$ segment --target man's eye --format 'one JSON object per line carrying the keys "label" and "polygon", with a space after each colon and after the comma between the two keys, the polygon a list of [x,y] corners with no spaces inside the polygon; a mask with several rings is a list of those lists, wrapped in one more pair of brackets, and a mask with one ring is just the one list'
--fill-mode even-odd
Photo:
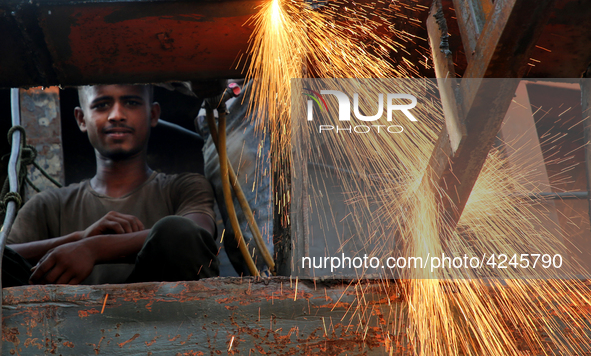
{"label": "man's eye", "polygon": [[101,103],[97,103],[92,106],[91,109],[94,109],[99,110],[104,109],[108,107],[108,103],[106,102],[99,102]]}
{"label": "man's eye", "polygon": [[128,101],[127,100],[127,105],[132,106],[138,106],[142,105],[142,103],[138,101],[132,100]]}

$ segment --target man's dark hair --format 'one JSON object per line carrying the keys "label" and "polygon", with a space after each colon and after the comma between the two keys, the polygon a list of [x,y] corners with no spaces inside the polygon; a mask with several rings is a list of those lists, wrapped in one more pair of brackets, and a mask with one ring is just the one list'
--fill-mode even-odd
{"label": "man's dark hair", "polygon": [[[83,108],[87,103],[86,104],[87,92],[88,90],[94,86],[90,85],[88,86],[80,86],[76,89],[78,89],[78,94],[80,106]],[[137,86],[142,86],[147,88],[148,92],[148,100],[151,105],[154,101],[154,88],[152,84],[146,84],[144,85],[140,84]]]}

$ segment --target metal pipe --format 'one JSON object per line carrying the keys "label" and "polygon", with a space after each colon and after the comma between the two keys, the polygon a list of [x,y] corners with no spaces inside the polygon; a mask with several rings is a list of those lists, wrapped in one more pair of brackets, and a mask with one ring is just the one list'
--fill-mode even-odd
{"label": "metal pipe", "polygon": [[[11,152],[8,166],[9,192],[18,192],[18,172],[20,169],[21,141],[21,131],[15,130],[12,135],[12,139]],[[0,231],[0,321],[2,321],[2,281],[1,277],[2,267],[2,263],[7,237],[12,227],[17,211],[17,207],[15,201],[8,201],[6,208],[6,213],[3,225]],[[16,126],[20,125],[20,113],[19,92],[19,88],[11,88],[11,106],[12,126]],[[0,354],[2,354],[2,343],[0,343]]]}

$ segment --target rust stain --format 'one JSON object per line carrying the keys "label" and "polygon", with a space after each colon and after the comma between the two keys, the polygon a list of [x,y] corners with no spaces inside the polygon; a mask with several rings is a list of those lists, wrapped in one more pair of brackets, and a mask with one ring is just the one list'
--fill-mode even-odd
{"label": "rust stain", "polygon": [[41,349],[45,346],[42,342],[38,341],[38,338],[27,338],[24,343],[23,345],[27,348],[31,346],[35,346],[39,349]]}
{"label": "rust stain", "polygon": [[181,335],[177,334],[177,335],[170,339],[167,340],[172,342],[178,339],[178,337],[179,339]]}
{"label": "rust stain", "polygon": [[149,342],[146,341],[145,343],[147,347],[148,345],[148,347],[154,344],[156,341],[160,336],[156,336]]}
{"label": "rust stain", "polygon": [[2,340],[8,342],[13,343],[14,347],[10,352],[11,355],[15,353],[20,343],[20,341],[17,335],[20,335],[19,331],[17,327],[8,328],[4,326],[2,328],[3,331],[2,336]]}
{"label": "rust stain", "polygon": [[75,346],[73,342],[65,341],[64,340],[63,345],[70,348],[74,348],[74,346]]}
{"label": "rust stain", "polygon": [[36,286],[32,286],[27,288],[22,288],[18,291],[22,293],[11,293],[13,290],[3,291],[3,305],[9,305],[21,303],[25,303],[30,300],[35,300],[39,302],[45,302],[50,301],[49,292],[46,287]]}
{"label": "rust stain", "polygon": [[[152,305],[155,303],[165,302],[169,303],[174,302],[183,302],[204,300],[205,298],[201,296],[195,295],[194,290],[189,287],[186,283],[179,282],[174,286],[180,286],[184,288],[180,291],[169,293],[164,296],[156,296],[160,291],[157,285],[150,284],[140,285],[134,285],[134,290],[121,290],[118,294],[124,301],[137,303],[141,301],[147,301],[145,308],[151,311]],[[215,291],[214,290],[206,287],[199,292]]]}
{"label": "rust stain", "polygon": [[[124,302],[137,302],[154,300],[154,302],[176,302],[199,301],[216,296],[224,297],[228,295],[228,290],[233,291],[246,283],[250,283],[252,287],[252,296],[264,298],[267,300],[293,298],[294,289],[280,288],[279,283],[258,282],[253,278],[244,278],[240,280],[231,281],[212,279],[204,283],[180,282],[174,285],[175,290],[163,295],[160,283],[145,283],[129,285],[113,285],[106,289],[109,294],[109,305]],[[3,300],[3,305],[18,305],[22,303],[39,303],[50,302],[49,294],[63,302],[73,302],[78,303],[83,301],[102,304],[104,300],[101,295],[100,301],[93,297],[90,292],[84,293],[73,288],[60,288],[44,286],[24,286],[4,291]],[[308,292],[304,297],[312,297]],[[301,296],[298,291],[298,298]]]}
{"label": "rust stain", "polygon": [[104,336],[99,340],[98,345],[96,344],[86,344],[92,346],[95,353],[97,356],[100,352],[100,347],[102,342],[105,338]]}
{"label": "rust stain", "polygon": [[3,331],[2,340],[8,342],[17,343],[14,345],[18,345],[19,341],[18,337],[16,336],[20,334],[18,328],[16,327],[9,328],[3,327]]}
{"label": "rust stain", "polygon": [[145,308],[150,311],[151,311],[152,304],[154,303],[154,299],[152,299],[146,304]]}
{"label": "rust stain", "polygon": [[187,352],[181,354],[180,352],[175,355],[176,356],[203,356],[204,354],[204,353],[200,351],[195,351],[191,350]]}
{"label": "rust stain", "polygon": [[33,330],[39,325],[43,325],[47,315],[51,313],[51,309],[55,310],[55,308],[36,308],[31,310],[28,310],[24,313],[23,318],[24,323],[23,326],[26,326],[26,336],[32,337]]}
{"label": "rust stain", "polygon": [[[57,349],[57,344],[55,341],[55,340],[49,338],[45,338],[45,344],[46,352],[47,352],[51,354],[55,354]],[[52,346],[51,347],[51,348],[48,347]]]}
{"label": "rust stain", "polygon": [[180,344],[183,345],[188,342],[193,335],[193,333],[190,333],[187,337],[187,339],[186,340],[181,342]]}
{"label": "rust stain", "polygon": [[137,333],[135,335],[128,340],[122,343],[120,343],[117,345],[121,348],[126,344],[131,342],[138,338],[140,335],[141,334]]}
{"label": "rust stain", "polygon": [[86,310],[82,310],[78,311],[78,316],[81,318],[87,317],[90,315],[99,313],[100,312],[96,309],[92,308],[93,309]]}
{"label": "rust stain", "polygon": [[[292,289],[285,289],[281,292],[273,291],[269,291],[262,289],[253,291],[251,290],[246,294],[250,294],[248,298],[239,295],[225,298],[216,299],[217,302],[221,304],[226,303],[230,303],[237,302],[241,305],[246,305],[254,303],[260,303],[264,297],[265,301],[273,300],[282,300],[293,299],[296,292]],[[311,299],[313,295],[300,290],[297,294],[299,298],[304,299]]]}
{"label": "rust stain", "polygon": [[[102,290],[102,294],[76,293],[79,306],[81,297],[88,308],[92,306],[97,308],[75,311],[81,319],[100,312],[106,298],[104,293],[108,290],[109,306],[125,301],[140,301],[140,310],[142,303],[149,311],[151,306],[164,302],[180,303],[188,301],[205,299],[223,305],[228,311],[241,310],[241,305],[254,303],[253,323],[246,323],[229,316],[232,327],[224,332],[224,323],[209,322],[203,325],[211,351],[216,350],[216,338],[221,337],[221,333],[235,336],[231,349],[222,350],[232,354],[245,352],[244,346],[247,342],[249,351],[277,355],[310,354],[355,354],[364,352],[363,348],[383,347],[387,342],[397,351],[400,345],[408,346],[404,342],[406,335],[382,337],[381,343],[379,333],[383,332],[383,328],[374,329],[366,324],[361,325],[349,322],[349,325],[333,324],[333,320],[326,319],[325,327],[319,322],[319,329],[310,333],[310,327],[304,331],[294,327],[288,330],[284,325],[275,325],[275,319],[282,320],[272,315],[270,328],[268,318],[254,322],[257,307],[260,305],[263,311],[268,300],[292,300],[295,293],[295,288],[286,288],[275,282],[266,284],[244,279],[245,282],[209,280],[205,282],[191,284],[179,283],[173,286],[165,284],[114,286]],[[351,303],[338,301],[334,304],[332,298],[324,292],[320,299],[326,300],[318,304],[309,303],[305,308],[306,298],[309,302],[318,298],[303,281],[299,281],[298,290],[298,302],[293,304],[298,311],[302,305],[303,316],[296,311],[295,317],[312,322],[320,319],[315,310],[325,316],[332,309],[350,309]],[[162,335],[151,338],[140,338],[140,334],[135,334],[129,340],[119,343],[120,339],[110,340],[121,348],[137,339],[151,349],[158,347],[157,338],[162,337],[171,342],[189,347],[194,340],[202,337],[191,334],[183,340],[181,335]],[[389,293],[376,288],[375,299],[367,301],[363,310],[381,325],[388,323],[385,316],[377,305],[387,305]],[[27,323],[37,325],[35,331],[47,324],[47,320],[54,320],[59,307],[47,306],[44,308],[30,308],[20,315],[35,314]],[[12,342],[22,346],[18,338],[19,328],[13,328],[15,335],[11,335],[5,328],[4,339],[12,338]],[[102,345],[102,341],[110,339],[102,337],[97,346],[91,343],[97,355],[102,347],[104,354],[109,341]],[[178,355],[203,355],[203,352],[182,350]],[[72,300],[74,294],[62,293],[64,301]],[[113,324],[112,332],[117,332],[122,324]],[[29,347],[40,341],[31,339],[26,343]],[[46,349],[52,349],[52,341],[48,339]],[[64,346],[73,348],[75,344],[63,342]],[[21,351],[15,347],[13,355]],[[13,315],[19,315],[18,310]]]}
{"label": "rust stain", "polygon": [[[77,67],[82,75],[93,75],[98,71],[108,70],[108,74],[119,73],[141,73],[146,70],[152,71],[159,67],[174,66],[175,72],[214,71],[225,71],[232,66],[236,53],[246,50],[246,44],[252,28],[246,24],[252,13],[244,13],[237,16],[217,18],[213,16],[206,21],[184,21],[162,16],[147,16],[139,18],[122,18],[115,22],[104,20],[111,14],[112,10],[104,8],[81,11],[72,25],[69,37],[63,40],[72,48],[76,48],[66,60],[57,64]],[[207,48],[214,48],[223,39],[229,54],[223,55],[210,55]],[[88,51],[92,48],[102,56],[91,56]],[[200,61],[194,61],[195,55],[200,55]],[[138,40],[132,42],[128,41],[130,37]],[[228,31],[232,31],[232,36],[227,36]],[[198,36],[207,32],[209,36]],[[203,16],[197,13],[193,16]],[[161,50],[154,51],[155,47]]]}
{"label": "rust stain", "polygon": [[[298,327],[293,327],[286,331],[280,328],[274,330],[266,327],[253,328],[243,323],[240,325],[233,320],[232,324],[237,328],[229,332],[235,337],[234,342],[235,347],[239,341],[244,341],[243,335],[247,335],[253,338],[249,343],[250,351],[267,355],[290,355],[303,354],[307,355],[318,354],[334,355],[341,354],[366,354],[366,348],[373,349],[382,347],[385,343],[385,337],[380,327],[367,327],[361,332],[352,325],[334,324],[327,324],[328,334],[324,333],[324,329],[321,325],[312,331],[301,335]],[[227,354],[241,353],[233,348]]]}

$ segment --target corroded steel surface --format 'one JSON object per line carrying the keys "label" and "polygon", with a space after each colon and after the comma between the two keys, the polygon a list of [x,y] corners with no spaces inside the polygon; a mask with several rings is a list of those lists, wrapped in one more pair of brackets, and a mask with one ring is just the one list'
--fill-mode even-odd
{"label": "corroded steel surface", "polygon": [[[303,281],[281,277],[259,279],[251,278],[216,278],[192,282],[89,286],[35,286],[8,288],[4,290],[3,315],[3,355],[175,355],[246,355],[257,354],[280,355],[416,355],[408,334],[408,308],[412,308],[403,297],[408,286],[401,281]],[[555,324],[561,330],[583,329],[585,334],[591,337],[588,319],[580,324],[564,325],[556,315],[557,305],[547,296],[534,296],[533,300],[538,313],[525,320],[508,319],[504,314],[497,316],[510,332],[517,349],[527,355],[572,354],[557,350],[546,334],[543,339],[548,340],[543,349],[535,348],[521,337],[520,329],[540,326],[540,336],[545,334],[541,325]],[[510,292],[488,289],[490,303],[496,303],[495,294]],[[589,306],[574,306],[584,319]],[[465,314],[459,312],[449,316],[465,323]],[[567,293],[588,294],[587,286]],[[571,344],[584,343],[590,340],[572,337]],[[474,354],[487,356],[487,350],[474,350]],[[452,282],[446,293],[457,293]]]}
{"label": "corroded steel surface", "polygon": [[[5,28],[9,38],[0,39],[0,44],[12,44],[12,38],[24,37],[9,50],[10,57],[2,60],[0,70],[0,86],[25,86],[33,84],[50,85],[54,84],[71,85],[120,82],[153,82],[171,80],[191,80],[238,77],[244,61],[244,57],[237,70],[239,59],[246,51],[253,24],[245,23],[255,12],[261,0],[199,1],[161,1],[12,1],[0,6],[0,28]],[[31,70],[19,73],[22,66]],[[13,75],[13,70],[17,72],[21,76]]]}
{"label": "corroded steel surface", "polygon": [[[125,285],[81,286],[37,286],[10,288],[4,290],[3,355],[34,355],[45,354],[68,355],[184,355],[247,354],[302,355],[319,354],[380,355],[385,353],[384,328],[387,323],[382,310],[388,303],[382,287],[370,288],[383,294],[374,298],[377,304],[361,311],[356,308],[355,295],[360,291],[353,285],[334,283],[330,285],[299,281],[296,294],[296,280],[287,278],[258,279],[248,278],[217,278],[195,282],[163,283],[148,283]],[[372,291],[365,289],[366,299],[372,301]],[[364,323],[369,317],[375,321],[369,324]]]}
{"label": "corroded steel surface", "polygon": [[[90,6],[86,4],[64,7],[53,7],[50,15],[40,6],[39,21],[47,40],[54,64],[63,74],[57,76],[60,82],[74,83],[113,82],[121,80],[121,75],[132,80],[138,75],[160,67],[160,72],[154,72],[154,81],[185,78],[188,73],[193,73],[193,79],[235,76],[239,72],[233,69],[240,54],[245,52],[247,41],[252,29],[244,24],[255,11],[259,1],[222,1],[216,2],[179,2],[173,7],[164,3],[101,4]],[[68,72],[67,68],[77,68]]]}
{"label": "corroded steel surface", "polygon": [[[21,124],[27,132],[27,144],[34,146],[37,151],[36,163],[48,173],[55,180],[64,185],[65,179],[60,110],[59,90],[56,86],[48,88],[33,88],[26,90],[20,89]],[[56,186],[42,175],[40,171],[31,164],[28,168],[29,178],[38,189],[45,190]],[[27,199],[37,193],[27,185]]]}

